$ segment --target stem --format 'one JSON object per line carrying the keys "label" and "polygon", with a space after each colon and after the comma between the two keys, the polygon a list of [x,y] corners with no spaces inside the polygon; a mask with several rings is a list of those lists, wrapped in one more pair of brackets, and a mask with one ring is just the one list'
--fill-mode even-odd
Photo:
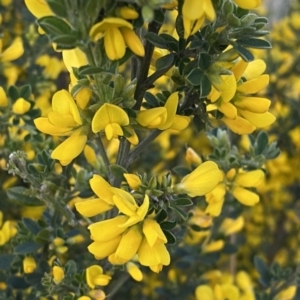
{"label": "stem", "polygon": [[129,158],[128,156],[127,166],[128,166],[136,160],[138,155],[145,150],[154,139],[158,136],[159,136],[162,131],[157,129],[155,129],[148,134],[133,150],[129,152]]}
{"label": "stem", "polygon": [[120,288],[129,278],[129,275],[126,273],[124,274],[120,277],[116,283],[114,283],[112,290],[107,294],[106,299],[112,299],[112,298],[114,295]]}
{"label": "stem", "polygon": [[[124,137],[119,137],[120,143],[116,164],[126,168],[127,161],[130,148],[130,144],[128,140]],[[116,187],[120,186],[121,181],[114,177],[112,185]]]}
{"label": "stem", "polygon": [[[137,84],[135,92],[134,98],[136,101],[136,103],[133,108],[135,110],[139,110],[141,106],[143,100],[144,94],[147,88],[144,85],[144,83],[147,78],[151,61],[152,55],[154,50],[154,46],[148,41],[147,40],[145,47],[145,56],[142,61],[139,69],[139,73],[137,77]],[[154,21],[149,24],[148,29],[149,32],[158,33],[159,30],[161,26],[162,25]]]}
{"label": "stem", "polygon": [[98,138],[95,139],[101,156],[103,160],[106,169],[107,169],[109,181],[113,180],[112,179],[112,176],[109,169],[110,163],[105,149],[100,136],[98,134]]}

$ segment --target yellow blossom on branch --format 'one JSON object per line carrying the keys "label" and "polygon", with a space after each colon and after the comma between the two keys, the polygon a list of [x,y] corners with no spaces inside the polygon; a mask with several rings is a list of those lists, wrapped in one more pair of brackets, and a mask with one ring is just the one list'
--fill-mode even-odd
{"label": "yellow blossom on branch", "polygon": [[93,41],[96,41],[100,38],[104,37],[104,42],[105,52],[107,56],[110,60],[114,60],[121,59],[125,55],[126,47],[127,45],[133,53],[139,56],[144,56],[145,52],[144,47],[142,43],[139,38],[134,31],[132,24],[125,20],[120,18],[109,17],[104,19],[100,22],[93,25],[90,31],[90,36]]}

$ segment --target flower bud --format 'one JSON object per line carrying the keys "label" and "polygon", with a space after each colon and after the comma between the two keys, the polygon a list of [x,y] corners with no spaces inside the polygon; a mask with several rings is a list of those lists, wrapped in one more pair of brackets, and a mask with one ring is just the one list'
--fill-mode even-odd
{"label": "flower bud", "polygon": [[33,270],[35,270],[37,266],[35,261],[33,257],[25,257],[23,261],[23,267],[24,273],[29,274],[33,272],[35,271]]}
{"label": "flower bud", "polygon": [[63,280],[64,276],[64,272],[63,268],[62,268],[58,266],[54,266],[52,269],[53,273],[53,282],[54,280],[55,284],[58,284]]}

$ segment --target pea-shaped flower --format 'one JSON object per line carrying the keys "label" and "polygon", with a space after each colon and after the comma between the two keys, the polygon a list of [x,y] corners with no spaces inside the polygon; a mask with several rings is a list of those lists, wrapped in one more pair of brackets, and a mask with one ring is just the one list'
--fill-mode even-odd
{"label": "pea-shaped flower", "polygon": [[62,165],[67,165],[82,152],[86,144],[87,140],[88,128],[83,125],[79,112],[74,100],[66,90],[62,90],[55,93],[52,100],[52,108],[54,110],[50,112],[47,117],[41,117],[34,120],[35,125],[41,132],[55,136],[70,136],[64,141],[51,153],[51,158],[60,160]]}
{"label": "pea-shaped flower", "polygon": [[113,138],[118,138],[118,136],[123,136],[124,134],[121,126],[129,125],[129,120],[128,116],[125,111],[121,108],[113,104],[105,103],[96,113],[92,121],[92,132],[96,133],[104,129],[107,139],[110,140]]}
{"label": "pea-shaped flower", "polygon": [[122,58],[125,54],[126,46],[128,46],[132,52],[139,56],[144,56],[144,47],[138,36],[134,32],[132,24],[121,18],[110,17],[104,19],[100,22],[92,26],[90,32],[91,40],[96,41],[100,38],[104,37],[104,42],[105,52],[107,56],[110,60],[117,60]]}

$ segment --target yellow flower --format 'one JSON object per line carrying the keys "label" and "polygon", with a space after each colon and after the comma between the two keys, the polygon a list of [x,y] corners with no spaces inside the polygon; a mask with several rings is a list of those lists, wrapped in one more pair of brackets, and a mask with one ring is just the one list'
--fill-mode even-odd
{"label": "yellow flower", "polygon": [[244,218],[243,216],[239,216],[237,219],[225,218],[225,220],[223,221],[221,226],[220,229],[225,235],[230,235],[240,231],[244,226],[245,222]]}
{"label": "yellow flower", "polygon": [[70,136],[64,141],[51,153],[51,158],[60,160],[62,165],[67,165],[83,151],[87,141],[88,128],[82,124],[82,121],[77,107],[71,95],[65,90],[60,90],[53,95],[52,102],[52,107],[53,111],[50,112],[47,117],[41,117],[34,120],[35,125],[41,132],[55,136]]}
{"label": "yellow flower", "polygon": [[128,116],[124,110],[116,105],[106,103],[101,106],[94,116],[92,122],[92,132],[96,133],[104,129],[107,139],[110,140],[113,138],[118,138],[118,136],[123,136],[124,134],[121,126],[129,125],[129,120]]}
{"label": "yellow flower", "polygon": [[202,163],[202,160],[200,156],[190,147],[188,147],[186,151],[186,153],[185,157],[186,161],[192,164],[199,165]]}
{"label": "yellow flower", "polygon": [[156,242],[152,247],[150,246],[146,237],[144,237],[138,251],[138,258],[140,263],[145,266],[149,266],[152,271],[157,273],[161,271],[164,264],[165,265],[169,265],[170,263],[170,255],[164,244],[158,240]]}
{"label": "yellow flower", "polygon": [[218,240],[214,241],[204,246],[203,247],[203,252],[206,253],[215,252],[220,250],[223,249],[224,245],[225,245],[224,240]]}
{"label": "yellow flower", "polygon": [[139,111],[136,119],[139,124],[145,127],[152,128],[156,128],[162,130],[171,129],[175,129],[182,130],[188,126],[189,122],[186,117],[182,116],[176,115],[176,112],[179,100],[178,97],[178,91],[170,95],[166,102],[164,107],[157,107],[145,110]]}
{"label": "yellow flower", "polygon": [[234,0],[235,3],[240,7],[244,9],[252,9],[256,8],[261,5],[261,0]]}
{"label": "yellow flower", "polygon": [[103,268],[97,265],[92,265],[86,269],[86,280],[89,287],[93,289],[96,287],[94,286],[104,286],[108,285],[111,279],[111,276],[103,274]]}
{"label": "yellow flower", "polygon": [[3,88],[4,87],[0,87],[0,107],[4,107],[8,106],[8,102],[9,104],[8,99],[6,93]]}
{"label": "yellow flower", "polygon": [[208,285],[201,285],[196,288],[196,300],[217,300],[222,299],[235,300],[239,300],[240,295],[239,291],[237,287],[231,284],[216,284],[213,288]]}
{"label": "yellow flower", "polygon": [[31,104],[23,98],[20,98],[16,100],[16,101],[13,105],[12,109],[15,114],[21,115],[27,112],[30,108]]}
{"label": "yellow flower", "polygon": [[35,259],[32,257],[25,257],[23,260],[23,267],[24,273],[28,274],[33,273],[37,266],[36,263]]}
{"label": "yellow flower", "polygon": [[174,187],[174,190],[179,193],[185,193],[191,197],[200,196],[210,192],[214,188],[215,188],[220,180],[220,171],[216,163],[211,161],[207,161],[202,164],[189,174],[184,177],[179,184]]}
{"label": "yellow flower", "polygon": [[3,214],[1,210],[0,213],[0,246],[2,246],[8,242],[17,232],[17,229],[15,223],[12,221],[6,220],[8,221],[3,222]]}
{"label": "yellow flower", "polygon": [[200,1],[196,0],[185,0],[182,7],[182,13],[184,29],[184,38],[187,39],[191,35],[195,34],[200,29],[204,22],[206,18],[212,21],[215,19],[216,14],[211,0],[204,0]]}
{"label": "yellow flower", "polygon": [[53,280],[55,284],[58,284],[63,280],[64,276],[64,272],[63,268],[62,268],[58,266],[54,266],[52,269],[53,275]]}
{"label": "yellow flower", "polygon": [[89,182],[91,187],[93,191],[99,198],[94,199],[90,199],[83,201],[75,203],[75,207],[80,214],[86,217],[92,217],[98,214],[102,213],[111,209],[115,206],[112,198],[114,194],[110,191],[111,186],[106,180],[99,175],[95,174]]}
{"label": "yellow flower", "polygon": [[234,74],[221,76],[222,82],[222,86],[221,91],[217,91],[213,86],[209,98],[213,104],[208,106],[208,110],[216,108],[224,114],[222,121],[234,132],[240,134],[247,134],[251,133],[257,128],[262,128],[270,125],[277,119],[268,111],[271,101],[265,98],[257,97],[253,97],[252,95],[264,89],[269,83],[269,76],[266,74],[262,74],[266,67],[265,63],[261,60],[257,60],[247,63],[240,59],[231,70]]}
{"label": "yellow flower", "polygon": [[10,46],[3,51],[2,50],[2,39],[0,39],[0,62],[9,62],[17,59],[21,56],[23,55],[24,51],[22,39],[20,37],[16,37],[12,42]]}
{"label": "yellow flower", "polygon": [[297,289],[296,285],[292,285],[287,288],[283,290],[278,294],[276,295],[275,300],[290,300],[294,299],[294,298],[296,294]]}
{"label": "yellow flower", "polygon": [[45,0],[25,0],[25,3],[29,11],[37,18],[41,18],[45,16],[47,16],[54,15],[54,14],[47,3],[47,1]]}
{"label": "yellow flower", "polygon": [[116,9],[116,14],[122,18],[125,19],[134,20],[132,19],[137,19],[139,16],[138,12],[134,9],[130,7],[126,6],[124,6]]}
{"label": "yellow flower", "polygon": [[126,269],[127,271],[134,280],[138,281],[142,281],[143,279],[143,275],[141,271],[140,270],[137,265],[132,262],[128,262],[126,265]]}
{"label": "yellow flower", "polygon": [[123,175],[125,178],[127,182],[131,189],[135,190],[139,190],[138,189],[142,182],[141,181],[140,177],[138,175],[132,174],[125,174],[127,173],[123,174]]}
{"label": "yellow flower", "polygon": [[93,25],[90,31],[91,40],[96,41],[104,36],[104,43],[105,51],[107,56],[110,60],[114,60],[121,59],[125,55],[126,47],[127,45],[132,52],[139,56],[145,56],[144,47],[138,36],[134,32],[132,24],[121,18],[108,17],[104,19],[100,22]]}

